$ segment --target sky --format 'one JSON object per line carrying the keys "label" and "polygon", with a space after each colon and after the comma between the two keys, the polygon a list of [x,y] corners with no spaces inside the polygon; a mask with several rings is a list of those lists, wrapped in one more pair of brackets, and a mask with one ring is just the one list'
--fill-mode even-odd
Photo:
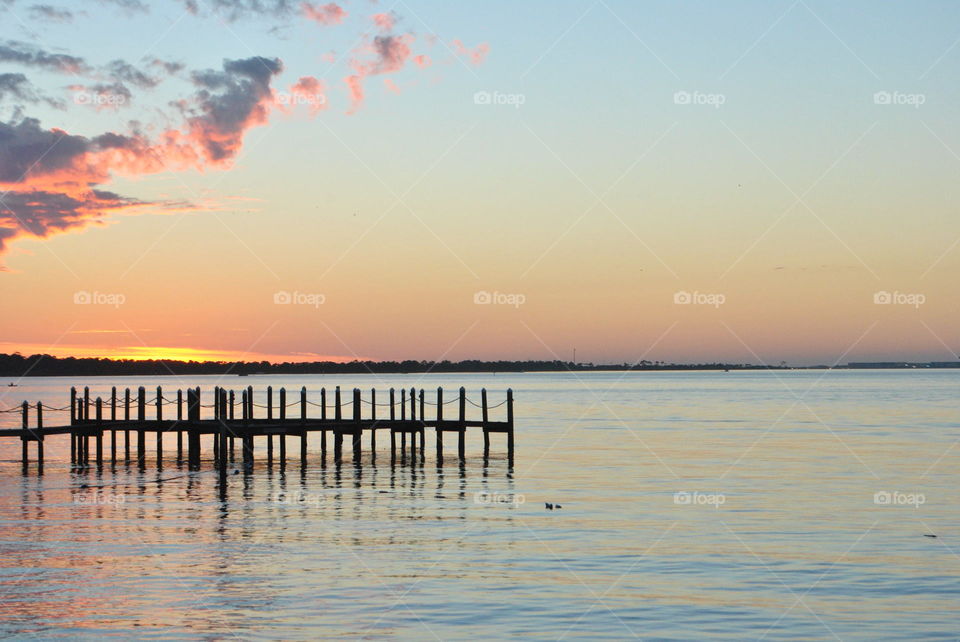
{"label": "sky", "polygon": [[0,1],[0,351],[82,356],[295,361],[326,359],[564,359],[598,363],[719,361],[803,365],[895,360],[954,361],[960,346],[960,215],[960,4],[950,1],[532,2],[201,0]]}

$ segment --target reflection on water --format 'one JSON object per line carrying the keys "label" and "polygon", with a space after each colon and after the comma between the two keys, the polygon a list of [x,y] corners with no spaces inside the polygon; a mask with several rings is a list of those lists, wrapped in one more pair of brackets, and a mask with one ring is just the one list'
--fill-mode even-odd
{"label": "reflection on water", "polygon": [[[67,438],[49,438],[44,476],[20,474],[18,441],[0,444],[0,634],[21,636],[336,637],[473,639],[506,636],[701,639],[706,638],[956,638],[960,563],[956,394],[959,372],[662,373],[427,377],[424,384],[517,391],[518,451],[512,470],[497,439],[485,464],[480,435],[468,433],[467,461],[436,463],[428,430],[426,457],[390,464],[389,446],[357,465],[321,463],[317,437],[304,467],[293,447],[285,470],[260,459],[250,474],[234,463],[223,497],[207,451],[201,471],[189,472],[170,447],[162,470],[133,462],[71,471]],[[320,385],[371,386],[370,378],[249,377],[243,385],[317,389]],[[54,378],[23,382],[16,394],[57,405],[75,380]],[[375,382],[379,388],[409,386],[419,377],[394,376]],[[170,380],[130,379],[130,385],[178,386]],[[195,378],[181,384],[209,386],[214,379]]]}

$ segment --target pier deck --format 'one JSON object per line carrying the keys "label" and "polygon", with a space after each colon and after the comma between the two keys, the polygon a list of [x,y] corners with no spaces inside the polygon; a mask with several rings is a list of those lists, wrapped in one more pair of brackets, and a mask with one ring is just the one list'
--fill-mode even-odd
{"label": "pier deck", "polygon": [[[508,457],[512,463],[514,452],[513,392],[508,388],[505,399],[496,405],[488,406],[486,389],[481,390],[480,404],[467,397],[464,387],[444,403],[444,390],[438,387],[433,401],[428,401],[424,389],[390,389],[379,404],[375,388],[366,399],[356,387],[349,401],[342,400],[340,386],[335,387],[329,405],[326,388],[319,390],[319,403],[309,400],[305,386],[288,402],[287,389],[266,387],[264,404],[255,404],[252,385],[239,392],[216,386],[212,403],[203,405],[200,387],[165,395],[161,386],[149,401],[143,386],[132,396],[128,387],[120,398],[114,386],[108,399],[92,398],[87,387],[82,394],[72,387],[69,405],[61,409],[27,402],[2,412],[21,413],[21,427],[0,429],[0,438],[19,438],[22,443],[22,460],[25,470],[29,464],[29,443],[36,443],[36,462],[42,471],[45,438],[58,435],[70,435],[72,464],[103,466],[107,454],[103,439],[109,438],[109,461],[115,464],[119,457],[129,462],[132,453],[142,467],[147,462],[147,435],[153,436],[155,458],[160,463],[164,456],[164,436],[176,439],[176,458],[183,461],[186,434],[186,459],[191,470],[200,468],[203,437],[212,439],[214,465],[225,475],[228,460],[234,459],[238,439],[244,464],[251,467],[255,460],[256,438],[265,438],[268,461],[273,462],[276,439],[280,466],[287,463],[287,437],[299,439],[301,465],[307,464],[307,441],[309,433],[320,433],[321,457],[326,461],[328,432],[333,439],[333,461],[341,461],[344,438],[348,439],[355,463],[361,461],[365,433],[369,436],[371,457],[377,457],[377,432],[390,431],[391,457],[395,459],[399,440],[401,456],[406,456],[409,435],[411,457],[424,457],[426,430],[434,431],[437,461],[443,461],[444,433],[457,433],[458,459],[465,460],[465,441],[467,429],[481,429],[484,439],[484,458],[489,456],[491,433],[505,433]],[[44,414],[69,412],[69,425],[44,425]],[[490,411],[505,405],[504,419],[491,420]],[[468,403],[480,411],[480,419],[468,417]],[[458,404],[445,416],[444,406]],[[118,444],[118,435],[123,435],[123,444]]]}

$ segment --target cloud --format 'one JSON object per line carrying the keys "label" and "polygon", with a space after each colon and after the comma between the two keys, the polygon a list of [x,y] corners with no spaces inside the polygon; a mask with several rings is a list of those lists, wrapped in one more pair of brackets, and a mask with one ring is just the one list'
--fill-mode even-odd
{"label": "cloud", "polygon": [[[57,128],[45,129],[34,117],[0,124],[0,189],[7,192],[0,200],[0,254],[7,248],[10,240],[23,236],[46,238],[52,234],[100,223],[106,214],[133,209],[192,209],[190,204],[179,202],[145,202],[96,188],[118,175],[135,176],[163,171],[227,167],[241,149],[244,135],[249,128],[266,123],[273,104],[272,79],[283,70],[279,59],[254,57],[245,59],[225,60],[222,69],[196,72],[191,77],[198,91],[180,104],[185,119],[181,128],[165,130],[154,139],[137,130],[126,133],[107,132],[93,137],[79,136]],[[304,77],[294,87],[304,91],[315,91],[323,87],[317,79]],[[3,76],[5,84],[18,89],[23,86],[19,78]],[[95,91],[121,91],[117,87],[92,87],[84,89]]]}
{"label": "cloud", "polygon": [[42,102],[59,109],[64,109],[64,104],[60,101],[44,96],[32,85],[23,73],[1,73],[0,78],[0,104],[8,99],[17,101],[19,105],[40,103]]}
{"label": "cloud", "polygon": [[324,5],[315,5],[304,1],[301,5],[302,14],[307,18],[323,25],[333,25],[342,23],[347,16],[347,12],[338,5],[332,2]]}
{"label": "cloud", "polygon": [[411,55],[411,45],[415,37],[410,34],[403,35],[377,35],[370,44],[361,48],[359,53],[373,54],[373,59],[363,60],[359,57],[355,57],[351,62],[354,73],[344,79],[348,87],[351,97],[350,113],[356,112],[362,105],[364,98],[364,91],[363,82],[366,77],[378,75],[395,73],[401,70]]}
{"label": "cloud", "polygon": [[273,77],[282,71],[283,67],[281,60],[261,57],[254,57],[246,59],[225,61],[223,71],[213,71],[195,72],[192,77],[194,83],[201,88],[195,99],[195,105],[188,110],[188,135],[191,142],[200,148],[206,160],[215,164],[229,160],[239,151],[245,131],[251,127],[266,124],[273,99],[270,84]]}
{"label": "cloud", "polygon": [[374,23],[381,32],[388,32],[392,31],[396,21],[396,15],[392,13],[382,13],[374,14],[371,18]]}
{"label": "cloud", "polygon": [[471,50],[464,45],[459,39],[455,39],[450,42],[457,54],[466,57],[473,65],[480,65],[485,60],[490,48],[488,44],[483,43]]}
{"label": "cloud", "polygon": [[30,7],[28,11],[30,18],[36,20],[57,23],[69,23],[74,21],[75,14],[68,9],[55,7],[47,4],[38,4]]}
{"label": "cloud", "polygon": [[8,41],[0,44],[0,62],[13,63],[61,73],[81,74],[90,72],[90,68],[85,61],[81,58],[65,54],[50,53],[30,44],[17,41]]}

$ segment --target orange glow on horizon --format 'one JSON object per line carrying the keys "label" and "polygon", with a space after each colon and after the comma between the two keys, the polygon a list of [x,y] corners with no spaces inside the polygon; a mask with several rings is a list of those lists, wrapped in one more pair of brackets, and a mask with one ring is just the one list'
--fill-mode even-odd
{"label": "orange glow on horizon", "polygon": [[343,363],[358,360],[373,360],[366,357],[360,357],[337,355],[323,355],[311,353],[270,354],[266,353],[165,346],[101,346],[22,344],[0,343],[0,353],[12,354],[17,351],[25,357],[36,354],[45,354],[60,358],[100,358],[116,360],[162,360],[212,362],[222,361],[227,362],[243,361],[252,362],[268,361],[272,363],[291,362],[314,362],[327,361]]}

